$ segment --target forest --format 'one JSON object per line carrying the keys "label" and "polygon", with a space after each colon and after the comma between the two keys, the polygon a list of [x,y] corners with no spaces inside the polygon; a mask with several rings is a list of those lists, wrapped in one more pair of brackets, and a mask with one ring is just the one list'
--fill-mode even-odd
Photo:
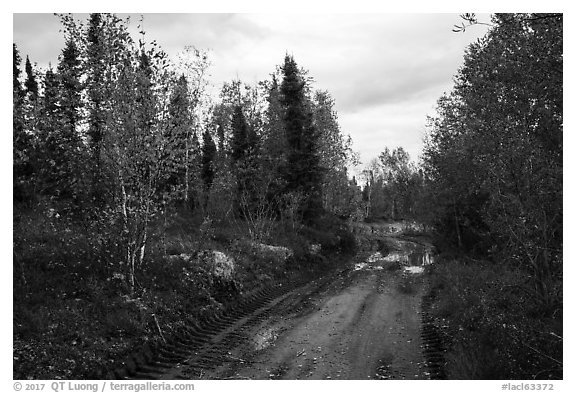
{"label": "forest", "polygon": [[[103,378],[99,373],[120,363],[135,347],[162,343],[191,317],[202,318],[226,308],[265,285],[317,278],[359,251],[353,228],[356,223],[381,220],[421,222],[439,253],[430,275],[435,317],[443,320],[450,347],[446,361],[451,379],[562,379],[563,258],[563,31],[561,14],[493,14],[487,34],[465,50],[463,66],[455,72],[453,89],[438,99],[436,113],[429,117],[422,155],[416,163],[395,141],[376,141],[383,149],[356,177],[352,169],[361,164],[348,136],[340,129],[335,101],[328,91],[315,89],[313,76],[288,53],[267,79],[250,85],[238,79],[223,83],[216,98],[207,91],[211,59],[207,51],[190,46],[171,59],[156,42],[146,42],[144,30],[136,39],[129,33],[127,22],[112,14],[91,14],[86,22],[59,13],[65,42],[55,67],[41,70],[13,44],[13,350],[14,379]],[[464,14],[457,35],[479,23],[474,14]]]}

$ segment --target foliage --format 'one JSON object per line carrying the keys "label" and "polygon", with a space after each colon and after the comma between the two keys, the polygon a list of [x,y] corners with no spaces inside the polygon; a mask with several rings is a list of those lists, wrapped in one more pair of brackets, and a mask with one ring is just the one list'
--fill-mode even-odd
{"label": "foliage", "polygon": [[26,119],[25,92],[19,79],[21,74],[20,65],[22,59],[15,43],[13,46],[13,145],[13,197],[15,202],[23,202],[29,199],[31,194],[29,188],[31,188],[30,179],[32,175],[32,160],[31,137],[26,131]]}
{"label": "foliage", "polygon": [[286,169],[283,174],[288,192],[302,192],[305,198],[301,207],[304,221],[310,222],[317,216],[321,209],[322,181],[322,173],[319,160],[318,149],[319,134],[313,123],[312,114],[307,101],[306,92],[306,82],[293,57],[286,55],[284,64],[282,68],[283,78],[280,88],[281,102],[285,108],[284,121],[287,141],[286,164]]}
{"label": "foliage", "polygon": [[507,261],[530,271],[538,290],[538,302],[547,302],[552,299],[551,284],[561,272],[562,239],[562,16],[539,14],[502,14],[493,16],[493,27],[484,38],[469,47],[464,59],[464,64],[456,76],[454,91],[438,100],[438,115],[431,119],[424,156],[424,166],[436,207],[434,220],[438,229],[452,238],[455,244],[484,255],[498,255]]}
{"label": "foliage", "polygon": [[[491,28],[486,35],[467,49],[462,67],[457,73],[453,90],[439,99],[436,116],[430,118],[423,159],[425,193],[430,200],[428,222],[434,226],[445,250],[452,248],[477,256],[483,260],[460,260],[442,264],[434,276],[438,296],[436,316],[447,320],[453,340],[448,359],[451,378],[506,379],[549,379],[562,377],[562,222],[563,132],[562,14],[497,14],[492,17]],[[462,16],[471,25],[478,23],[473,13]],[[467,26],[463,24],[459,31],[464,31]]]}
{"label": "foliage", "polygon": [[25,68],[26,74],[26,79],[24,85],[27,96],[28,94],[34,100],[38,95],[38,85],[35,74],[28,56],[26,56]]}
{"label": "foliage", "polygon": [[432,275],[432,287],[437,299],[431,313],[439,325],[445,326],[444,336],[449,337],[448,370],[450,379],[551,379],[562,378],[562,307],[555,307],[552,311],[535,302],[529,276],[524,271],[506,266],[478,261],[440,258]]}
{"label": "foliage", "polygon": [[365,217],[369,219],[377,217],[384,217],[394,219],[413,218],[422,214],[417,204],[423,199],[424,188],[421,170],[411,161],[409,155],[401,146],[391,150],[387,146],[377,159],[372,160],[362,174],[366,183],[362,191],[363,200],[366,204]]}
{"label": "foliage", "polygon": [[212,185],[214,178],[215,172],[214,168],[215,164],[216,146],[207,128],[203,135],[202,158],[202,166],[201,177],[204,183],[205,187],[209,190]]}
{"label": "foliage", "polygon": [[[322,209],[348,217],[347,201],[357,201],[358,189],[348,181],[346,163],[351,159],[350,141],[342,137],[329,93],[319,93],[317,102],[311,99],[310,78],[287,57],[280,86],[274,79],[250,86],[238,80],[225,84],[216,103],[207,95],[207,74],[210,63],[207,53],[189,46],[172,62],[155,42],[146,42],[143,28],[137,40],[128,33],[128,22],[112,14],[92,13],[84,24],[70,15],[59,15],[65,44],[56,67],[39,73],[26,58],[24,87],[20,53],[13,45],[14,203],[14,309],[15,375],[20,378],[87,378],[89,370],[113,365],[134,347],[160,338],[157,322],[169,332],[182,325],[186,317],[214,312],[244,289],[251,290],[272,281],[330,267],[327,258],[309,253],[309,239],[322,244],[328,254],[353,250],[354,243],[346,227],[327,222]],[[215,279],[203,263],[190,264],[188,259],[173,254],[195,255],[208,249],[240,254],[237,275],[227,283]],[[248,241],[296,248],[298,269],[257,256],[234,245]],[[323,184],[321,164],[330,176]],[[314,217],[321,226],[305,227]],[[330,197],[322,201],[322,186]]]}
{"label": "foliage", "polygon": [[322,205],[323,209],[344,217],[352,216],[357,205],[353,199],[358,190],[351,186],[348,177],[348,168],[358,163],[357,155],[352,151],[352,142],[350,136],[346,138],[341,132],[335,107],[335,102],[327,91],[317,91],[314,96],[313,105],[313,115],[314,125],[319,135],[318,145],[319,165],[323,173],[322,182]]}

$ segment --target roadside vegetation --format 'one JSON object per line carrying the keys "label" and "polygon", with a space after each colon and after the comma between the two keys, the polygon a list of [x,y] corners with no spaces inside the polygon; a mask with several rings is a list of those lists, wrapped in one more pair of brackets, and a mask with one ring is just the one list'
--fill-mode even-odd
{"label": "roadside vegetation", "polygon": [[[208,316],[260,288],[290,280],[306,280],[332,269],[358,248],[388,252],[370,222],[404,221],[403,237],[433,236],[437,256],[428,276],[432,301],[430,313],[445,340],[448,379],[561,379],[563,375],[563,17],[558,14],[495,14],[485,37],[470,45],[456,74],[453,89],[438,100],[436,114],[429,119],[423,155],[416,165],[402,147],[386,148],[355,178],[348,169],[359,164],[350,139],[340,129],[334,101],[327,91],[315,90],[310,75],[288,54],[268,79],[253,85],[236,80],[222,84],[218,98],[207,94],[209,53],[190,47],[171,60],[156,43],[130,37],[125,22],[111,14],[93,14],[84,22],[60,14],[66,44],[55,68],[37,69],[26,56],[25,63],[14,43],[13,116],[13,307],[14,379],[86,378],[113,367],[140,345],[161,343],[187,319]],[[464,14],[458,34],[480,23],[473,14]],[[410,276],[396,288],[405,294],[416,291]]]}
{"label": "roadside vegetation", "polygon": [[[449,344],[447,378],[472,379],[563,379],[563,203],[563,135],[563,89],[562,14],[497,14],[492,17],[491,26],[486,36],[470,46],[464,57],[464,66],[456,73],[454,89],[438,101],[437,115],[431,117],[422,163],[427,185],[424,190],[429,210],[422,215],[435,230],[440,257],[432,275],[432,289],[437,299],[433,310],[440,326],[445,326]],[[478,23],[473,14],[465,14],[462,31]]]}
{"label": "roadside vegetation", "polygon": [[206,94],[210,61],[207,52],[189,47],[171,60],[156,43],[130,37],[126,22],[111,14],[91,14],[87,21],[79,21],[69,15],[59,15],[66,41],[56,68],[36,69],[27,56],[22,74],[22,59],[15,43],[13,49],[14,202],[13,233],[14,379],[88,378],[115,366],[142,343],[160,343],[187,320],[212,314],[257,289],[287,280],[304,280],[336,266],[340,255],[353,252],[356,245],[347,225],[361,214],[359,187],[348,178],[347,168],[356,161],[349,138],[340,131],[333,100],[328,92],[313,89],[312,81],[288,54],[269,79],[251,86],[237,79],[223,84],[218,98]]}
{"label": "roadside vegetation", "polygon": [[[449,348],[446,358],[447,379],[562,379],[562,364],[563,332],[561,303],[552,306],[538,302],[530,284],[531,278],[525,271],[489,261],[470,260],[463,256],[456,258],[440,259],[434,268],[431,285],[437,299],[431,310],[438,325],[443,327],[442,331]],[[561,290],[559,282],[556,290]]]}
{"label": "roadside vegetation", "polygon": [[[414,164],[402,147],[386,149],[367,165],[360,178],[365,221],[394,220],[415,220],[423,227],[404,231],[404,236],[416,238],[426,232],[432,237],[438,254],[429,279],[434,301],[431,311],[448,344],[447,373],[449,379],[561,379],[563,370],[563,135],[563,56],[562,49],[563,19],[561,14],[495,14],[490,22],[477,20],[475,14],[463,14],[461,25],[455,27],[455,33],[464,34],[478,24],[490,24],[489,33],[466,49],[463,66],[455,73],[453,89],[438,99],[435,115],[429,117],[424,150],[418,164]],[[403,282],[399,290],[410,291],[410,286]]]}

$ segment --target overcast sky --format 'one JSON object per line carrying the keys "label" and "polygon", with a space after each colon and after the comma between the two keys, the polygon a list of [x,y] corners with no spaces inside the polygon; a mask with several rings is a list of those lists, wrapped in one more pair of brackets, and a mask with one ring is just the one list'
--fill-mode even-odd
{"label": "overcast sky", "polygon": [[[403,146],[415,161],[421,152],[426,116],[433,114],[436,101],[443,93],[451,89],[453,76],[461,64],[466,46],[486,33],[486,27],[478,26],[468,29],[463,33],[452,33],[452,26],[460,21],[458,14],[164,14],[143,14],[147,40],[156,40],[171,57],[188,45],[210,50],[212,65],[210,71],[212,84],[218,86],[237,77],[249,84],[264,79],[282,62],[286,52],[292,54],[298,64],[306,69],[315,80],[315,88],[329,91],[335,100],[341,126],[344,133],[352,136],[355,150],[360,152],[363,165],[376,157],[386,147]],[[44,67],[50,62],[55,65],[64,43],[58,19],[51,14],[14,14],[13,40],[18,46],[23,58],[29,55],[32,62]],[[131,25],[135,29],[140,15],[132,13]],[[87,14],[77,14],[78,19],[87,19]],[[488,22],[489,15],[479,15]],[[129,14],[118,14],[123,18]]]}

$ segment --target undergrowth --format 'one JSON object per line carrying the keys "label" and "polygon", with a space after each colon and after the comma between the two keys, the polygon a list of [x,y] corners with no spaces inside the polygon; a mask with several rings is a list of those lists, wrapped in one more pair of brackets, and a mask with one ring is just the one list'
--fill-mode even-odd
{"label": "undergrowth", "polygon": [[531,279],[526,271],[503,264],[475,260],[438,258],[431,275],[431,288],[436,297],[432,312],[439,325],[443,327],[449,342],[449,349],[446,357],[448,379],[562,379],[562,304],[561,291],[558,295],[557,308],[545,308],[533,297]]}
{"label": "undergrowth", "polygon": [[[63,217],[44,207],[14,213],[13,292],[13,375],[14,379],[82,379],[97,376],[96,371],[114,368],[130,353],[145,343],[155,344],[183,326],[185,320],[213,313],[247,293],[280,280],[306,278],[324,271],[332,266],[327,257],[354,249],[353,239],[339,221],[326,218],[319,228],[305,228],[296,233],[280,222],[275,223],[267,244],[292,249],[292,255],[284,260],[256,251],[246,229],[237,224],[208,222],[197,215],[181,212],[166,220],[153,223],[147,255],[142,265],[138,267],[135,293],[130,293],[122,260],[123,249],[116,235],[120,229],[113,221],[102,217],[92,222],[76,219],[71,215]],[[211,275],[208,267],[179,256],[186,255],[192,258],[201,250],[214,250],[223,252],[235,260],[234,276],[228,281]],[[310,252],[311,244],[320,244],[321,253]]]}

